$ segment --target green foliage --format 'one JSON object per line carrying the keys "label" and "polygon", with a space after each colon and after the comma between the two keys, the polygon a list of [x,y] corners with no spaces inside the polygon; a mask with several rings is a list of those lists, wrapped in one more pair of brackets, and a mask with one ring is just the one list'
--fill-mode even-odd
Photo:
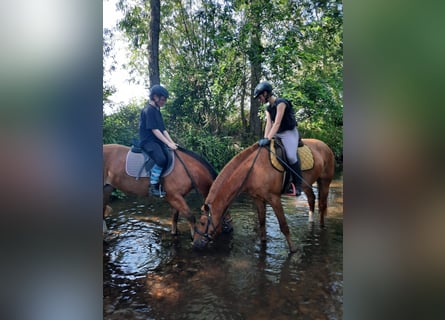
{"label": "green foliage", "polygon": [[203,1],[201,8],[191,8],[179,1],[173,1],[163,7],[163,33],[161,37],[161,45],[164,49],[160,51],[160,65],[166,83],[174,95],[175,99],[169,107],[169,113],[174,117],[197,128],[205,128],[214,133],[220,132],[226,120],[235,110],[233,97],[236,91],[236,85],[240,78],[239,68],[240,62],[237,52],[235,22],[232,16],[233,11],[227,6],[222,6],[217,2]]}
{"label": "green foliage", "polygon": [[342,127],[334,126],[321,120],[318,122],[309,121],[299,122],[299,131],[302,138],[313,138],[321,140],[325,142],[331,148],[334,153],[336,159],[337,165],[342,165],[343,145],[343,136]]}
{"label": "green foliage", "polygon": [[297,90],[288,90],[286,96],[290,98],[297,113],[297,118],[300,134],[304,138],[316,138],[321,140],[328,144],[333,150],[338,163],[342,163],[343,141],[343,106],[338,91],[332,88],[330,84],[320,79],[304,78]]}
{"label": "green foliage", "polygon": [[127,195],[118,189],[117,189],[113,190],[113,191],[111,195],[112,198],[119,199],[124,199],[128,197]]}
{"label": "green foliage", "polygon": [[301,1],[298,6],[290,2],[282,6],[288,10],[282,11],[285,23],[270,24],[271,35],[270,44],[265,53],[270,70],[269,78],[276,86],[276,93],[292,101],[298,115],[300,133],[303,137],[320,139],[327,143],[333,150],[339,163],[342,163],[343,143],[343,108],[342,99],[343,81],[342,76],[343,66],[342,27],[343,19],[341,1],[328,1],[315,4],[311,1]]}
{"label": "green foliage", "polygon": [[118,111],[110,115],[104,115],[103,130],[103,143],[106,144],[115,143],[130,146],[132,143],[133,138],[138,138],[138,133],[140,112],[143,107],[132,104],[125,107],[121,107]]}
{"label": "green foliage", "polygon": [[[181,121],[168,121],[168,113],[163,109],[164,116],[167,128],[174,141],[178,143],[182,146],[195,152],[206,158],[218,172],[235,155],[240,151],[242,147],[233,137],[227,136],[216,136],[202,130],[195,129],[194,126],[185,126]],[[103,144],[112,143],[116,143],[131,146],[133,138],[138,138],[138,130],[140,111],[142,107],[135,105],[128,105],[130,106],[120,108],[119,111],[108,116],[104,115]],[[116,197],[122,197],[122,194],[116,193],[112,193]],[[180,126],[175,125],[179,122]]]}
{"label": "green foliage", "polygon": [[186,148],[190,149],[206,158],[218,173],[223,168],[225,164],[241,150],[239,145],[235,143],[232,137],[224,136],[216,136],[192,129],[191,129],[180,138]]}
{"label": "green foliage", "polygon": [[[251,90],[257,84],[249,82],[255,72],[252,68],[253,64],[261,64],[262,79],[272,81],[277,95],[290,99],[298,112],[299,128],[303,137],[322,139],[333,149],[338,162],[342,162],[343,144],[343,105],[342,101],[343,81],[343,8],[340,0],[315,1],[311,0],[283,1],[230,1],[204,0],[198,3],[176,0],[165,0],[161,6],[161,27],[159,60],[161,82],[169,89],[171,96],[162,112],[168,129],[175,141],[204,156],[219,170],[238,151],[259,138],[248,134],[245,128],[250,126],[249,119],[253,119],[249,113]],[[118,27],[127,35],[132,53],[128,71],[148,77],[147,52],[149,21],[149,2],[137,0],[120,0],[118,6],[125,14]],[[128,145],[137,134],[137,123],[141,106],[132,105],[104,118],[104,143],[114,142]],[[258,115],[263,118],[263,106]],[[241,113],[241,105],[246,112]]]}

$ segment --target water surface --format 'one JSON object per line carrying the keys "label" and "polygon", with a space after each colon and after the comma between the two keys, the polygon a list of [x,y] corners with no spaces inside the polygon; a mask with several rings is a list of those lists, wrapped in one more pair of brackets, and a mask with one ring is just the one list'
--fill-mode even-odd
{"label": "water surface", "polygon": [[[164,200],[148,198],[131,198],[112,202],[113,212],[105,221],[114,233],[104,244],[104,319],[262,319],[342,319],[343,311],[343,245],[343,205],[342,176],[332,182],[328,203],[328,214],[323,228],[318,225],[318,214],[314,215],[316,223],[308,223],[308,206],[305,196],[296,197],[282,196],[282,202],[293,240],[299,251],[289,256],[288,247],[271,207],[267,206],[266,230],[268,243],[262,244],[259,239],[257,215],[250,198],[242,194],[230,207],[234,229],[233,233],[222,236],[206,250],[197,251],[192,248],[188,225],[184,218],[180,218],[178,226],[180,233],[176,238],[170,235],[170,208]],[[197,218],[204,199],[193,191],[186,199]]]}

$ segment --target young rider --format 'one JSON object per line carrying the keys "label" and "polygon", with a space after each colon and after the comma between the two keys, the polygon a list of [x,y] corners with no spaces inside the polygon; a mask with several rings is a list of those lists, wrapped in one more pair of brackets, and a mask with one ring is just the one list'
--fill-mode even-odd
{"label": "young rider", "polygon": [[168,91],[162,85],[154,85],[150,90],[149,101],[142,111],[140,115],[139,134],[141,146],[150,157],[154,160],[155,164],[151,171],[149,193],[154,196],[159,197],[163,197],[167,194],[162,190],[162,186],[160,183],[160,177],[163,170],[167,163],[167,157],[163,151],[165,145],[173,150],[177,149],[177,145],[171,138],[165,127],[162,115],[159,109],[164,106],[169,95]]}
{"label": "young rider", "polygon": [[258,98],[262,104],[268,103],[266,110],[266,125],[263,139],[259,140],[259,145],[262,146],[269,144],[271,139],[275,136],[281,138],[291,168],[292,177],[296,190],[296,194],[298,197],[301,193],[301,183],[302,181],[300,163],[297,156],[297,152],[299,137],[295,115],[291,105],[287,100],[276,96],[272,92],[273,88],[269,82],[265,81],[259,83],[254,90],[254,99]]}

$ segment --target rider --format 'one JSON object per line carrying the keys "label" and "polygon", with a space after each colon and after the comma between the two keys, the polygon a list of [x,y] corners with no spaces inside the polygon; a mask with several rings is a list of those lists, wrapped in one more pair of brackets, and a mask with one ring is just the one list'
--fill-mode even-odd
{"label": "rider", "polygon": [[168,91],[162,85],[154,85],[150,90],[149,101],[141,112],[140,116],[139,133],[140,141],[142,149],[154,160],[155,164],[151,170],[150,181],[149,194],[158,197],[163,197],[167,194],[162,189],[160,182],[160,177],[163,170],[167,163],[167,157],[163,150],[165,149],[165,145],[171,149],[175,150],[177,149],[177,145],[171,138],[165,127],[160,108],[164,106],[169,95]]}
{"label": "rider", "polygon": [[261,104],[268,103],[266,110],[266,123],[264,135],[264,138],[259,140],[259,145],[264,146],[269,144],[271,139],[275,136],[281,138],[283,143],[288,160],[290,164],[292,177],[296,190],[296,194],[298,197],[301,193],[301,183],[302,181],[300,163],[298,160],[297,152],[299,137],[295,115],[291,105],[287,100],[276,96],[272,92],[273,88],[269,82],[265,81],[259,83],[254,90],[253,99],[259,98]]}

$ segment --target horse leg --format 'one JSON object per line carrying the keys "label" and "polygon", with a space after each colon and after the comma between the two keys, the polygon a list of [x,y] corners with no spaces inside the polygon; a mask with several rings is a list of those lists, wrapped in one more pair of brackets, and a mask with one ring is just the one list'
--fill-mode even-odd
{"label": "horse leg", "polygon": [[179,213],[184,216],[188,220],[190,229],[191,236],[193,240],[196,217],[192,214],[190,209],[185,200],[181,195],[171,194],[173,193],[167,193],[167,200],[175,211],[174,211],[172,219],[172,234],[176,234],[177,230],[177,225],[178,217]]}
{"label": "horse leg", "polygon": [[173,208],[171,208],[172,214],[172,225],[171,234],[173,235],[177,235],[178,233],[177,229],[177,225],[179,217],[179,211]]}
{"label": "horse leg", "polygon": [[270,203],[273,209],[278,220],[281,232],[283,233],[285,237],[289,247],[290,252],[293,253],[297,251],[291,239],[290,234],[289,228],[285,217],[283,208],[281,203],[281,199],[278,195],[277,197],[273,197],[271,203]]}
{"label": "horse leg", "polygon": [[320,225],[324,227],[324,219],[327,213],[327,201],[329,190],[330,181],[319,179],[318,182],[318,194],[319,192],[318,199],[318,203],[320,218]]}
{"label": "horse leg", "polygon": [[254,202],[257,209],[259,224],[259,230],[261,242],[265,243],[267,239],[266,236],[266,231],[265,227],[266,223],[266,213],[265,202],[259,199],[255,199]]}
{"label": "horse leg", "polygon": [[315,209],[315,201],[316,197],[313,191],[312,187],[306,187],[305,190],[305,194],[306,194],[309,206],[309,216],[308,220],[309,222],[313,222],[314,221],[313,217]]}
{"label": "horse leg", "polygon": [[111,207],[108,206],[108,205],[110,198],[111,195],[115,188],[111,185],[109,184],[105,184],[103,188],[103,233],[109,232],[104,218],[109,215],[109,214],[111,211]]}

